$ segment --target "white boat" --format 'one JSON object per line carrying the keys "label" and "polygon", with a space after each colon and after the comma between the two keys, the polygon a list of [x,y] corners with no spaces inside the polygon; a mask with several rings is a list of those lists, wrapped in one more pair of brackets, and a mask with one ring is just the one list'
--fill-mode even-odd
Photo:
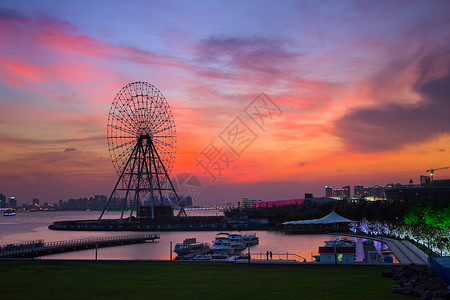
{"label": "white boat", "polygon": [[223,232],[217,234],[212,246],[210,250],[212,254],[212,258],[215,259],[220,259],[227,258],[229,254],[230,250],[230,248],[229,233]]}
{"label": "white boat", "polygon": [[229,239],[229,255],[236,255],[238,254],[247,247],[243,238],[241,234],[229,234],[228,241]]}
{"label": "white boat", "polygon": [[344,238],[337,238],[332,240],[326,241],[324,241],[325,245],[325,247],[356,247],[356,243],[354,241]]}
{"label": "white boat", "polygon": [[178,243],[175,245],[174,252],[179,256],[189,255],[194,254],[200,254],[207,253],[210,249],[209,245],[205,243],[200,243],[196,241],[196,238],[195,238],[184,239],[183,243]]}
{"label": "white boat", "polygon": [[259,243],[259,239],[256,235],[256,233],[249,233],[242,236],[244,242],[247,247],[255,245]]}
{"label": "white boat", "polygon": [[230,256],[239,254],[245,249],[249,246],[259,243],[259,240],[256,236],[256,234],[251,234],[243,235],[236,233],[232,233],[222,232],[217,234],[212,246],[210,250],[212,254],[212,258],[217,258],[224,259]]}
{"label": "white boat", "polygon": [[205,261],[210,261],[212,259],[212,255],[210,254],[197,254],[199,255],[195,255],[192,259],[192,260]]}

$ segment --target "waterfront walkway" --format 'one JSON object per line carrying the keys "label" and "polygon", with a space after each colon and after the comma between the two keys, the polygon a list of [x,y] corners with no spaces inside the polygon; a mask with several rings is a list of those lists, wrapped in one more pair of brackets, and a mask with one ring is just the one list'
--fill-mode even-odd
{"label": "waterfront walkway", "polygon": [[404,264],[408,264],[412,263],[420,265],[427,265],[427,257],[428,257],[425,253],[410,242],[405,240],[398,240],[387,238],[377,239],[377,240],[386,244],[394,253],[400,263]]}
{"label": "waterfront walkway", "polygon": [[425,253],[410,242],[405,240],[398,240],[389,238],[379,237],[373,237],[361,236],[357,235],[343,234],[343,235],[355,237],[375,240],[384,243],[391,249],[398,260],[400,264],[408,264],[413,263],[419,265],[427,265],[427,257],[428,257]]}

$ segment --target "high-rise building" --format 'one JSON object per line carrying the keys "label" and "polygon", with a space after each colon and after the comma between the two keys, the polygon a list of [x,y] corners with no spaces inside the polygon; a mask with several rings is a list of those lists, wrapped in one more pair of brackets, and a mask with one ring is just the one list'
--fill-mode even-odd
{"label": "high-rise building", "polygon": [[355,186],[354,187],[354,196],[362,196],[363,194],[364,187],[361,185],[357,185]]}
{"label": "high-rise building", "polygon": [[429,176],[424,175],[420,175],[420,181],[421,185],[424,185],[425,186],[430,184],[431,182],[431,177]]}
{"label": "high-rise building", "polygon": [[17,207],[17,202],[15,198],[16,197],[10,197],[9,200],[9,205],[7,205],[11,208],[12,208],[16,209]]}
{"label": "high-rise building", "polygon": [[339,197],[344,196],[344,191],[341,189],[334,189],[333,192],[333,196]]}
{"label": "high-rise building", "polygon": [[7,204],[6,201],[6,196],[4,194],[0,194],[0,208],[5,208]]}
{"label": "high-rise building", "polygon": [[351,190],[349,185],[344,186],[342,187],[343,193],[343,195],[341,196],[350,197],[351,197]]}
{"label": "high-rise building", "polygon": [[372,188],[370,187],[364,187],[363,192],[363,197],[367,197],[372,196]]}
{"label": "high-rise building", "polygon": [[32,206],[35,207],[39,207],[40,206],[39,203],[39,199],[36,199],[36,198],[32,200]]}
{"label": "high-rise building", "polygon": [[325,193],[326,195],[324,196],[328,197],[332,197],[333,195],[333,190],[332,186],[325,186]]}
{"label": "high-rise building", "polygon": [[373,196],[379,198],[384,198],[384,190],[385,188],[383,186],[375,185],[373,186],[372,187],[371,196]]}

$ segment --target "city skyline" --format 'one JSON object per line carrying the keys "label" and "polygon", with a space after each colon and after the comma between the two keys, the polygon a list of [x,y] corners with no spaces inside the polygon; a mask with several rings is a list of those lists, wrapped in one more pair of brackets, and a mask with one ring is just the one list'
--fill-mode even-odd
{"label": "city skyline", "polygon": [[[235,202],[244,197],[268,201],[303,197],[305,193],[324,195],[324,186],[364,185],[417,182],[429,169],[449,166],[448,158],[450,122],[448,118],[450,86],[450,1],[402,1],[356,2],[272,1],[152,2],[88,1],[66,2],[42,1],[15,1],[0,4],[0,142],[0,193],[17,198],[18,205],[36,198],[49,202],[98,194],[109,195],[117,178],[109,156],[106,138],[106,126],[111,103],[121,88],[129,82],[146,81],[156,86],[166,98],[174,116],[178,138],[176,158],[172,175],[188,173],[200,178],[202,193],[200,204]],[[212,145],[229,156],[226,165],[212,176],[199,164],[199,158]],[[226,138],[237,123],[244,124],[251,134],[238,149],[231,147]],[[251,119],[255,102],[264,111],[265,119]],[[436,178],[450,178],[450,169],[436,172]]]}
{"label": "city skyline", "polygon": [[[364,185],[356,184],[352,186],[347,184],[342,186],[337,186],[327,185],[323,186],[323,193],[315,194],[306,192],[304,195],[299,195],[298,198],[301,199],[308,198],[307,194],[315,198],[342,196],[349,197],[374,196],[384,198],[379,194],[378,190],[382,192],[387,188],[393,188],[402,184],[398,183],[389,183],[385,185],[374,184],[368,185]],[[65,199],[54,200],[53,202],[46,199],[42,201],[34,197],[31,201],[26,201],[30,199],[22,199],[21,204],[27,204],[34,207],[36,202],[39,204],[41,202],[52,205],[71,200],[88,199],[93,199],[99,197],[105,197],[104,201],[108,200],[108,195],[103,195],[97,194],[95,195],[86,195],[79,197],[69,197]],[[186,189],[182,190],[188,194],[180,194],[180,191],[178,190],[179,197],[182,198],[189,197],[192,201],[192,197],[195,197],[195,192],[193,193]],[[13,195],[10,196],[0,193],[0,204],[7,203],[9,198],[12,198],[17,201]],[[273,199],[271,200],[266,200],[263,202],[274,201],[284,201],[295,200],[293,199]],[[233,201],[226,202],[236,204],[243,199],[248,197],[242,197]],[[202,203],[195,202],[195,198],[190,206],[201,205]],[[250,199],[253,200],[264,201],[261,199]],[[415,183],[409,183],[409,185],[414,184]],[[377,190],[374,193],[373,189]],[[113,200],[116,201],[117,197]]]}

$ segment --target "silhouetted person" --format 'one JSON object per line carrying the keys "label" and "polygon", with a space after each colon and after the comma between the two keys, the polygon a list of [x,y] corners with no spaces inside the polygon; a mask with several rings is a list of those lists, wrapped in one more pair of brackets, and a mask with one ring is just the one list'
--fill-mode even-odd
{"label": "silhouetted person", "polygon": [[266,251],[266,258],[268,261],[269,257],[269,251]]}
{"label": "silhouetted person", "polygon": [[272,251],[270,251],[270,258],[272,261]]}

